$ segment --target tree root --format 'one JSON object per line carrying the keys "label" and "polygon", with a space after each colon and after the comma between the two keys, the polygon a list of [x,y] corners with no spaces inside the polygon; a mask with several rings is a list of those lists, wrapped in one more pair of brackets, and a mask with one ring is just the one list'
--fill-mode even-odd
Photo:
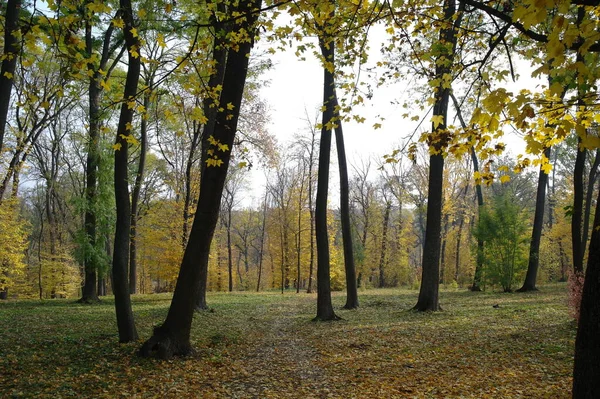
{"label": "tree root", "polygon": [[140,349],[138,354],[142,357],[147,358],[155,356],[159,359],[164,360],[168,360],[175,356],[188,356],[194,353],[194,351],[189,341],[183,342],[168,330],[161,326],[154,329],[153,336],[144,343]]}

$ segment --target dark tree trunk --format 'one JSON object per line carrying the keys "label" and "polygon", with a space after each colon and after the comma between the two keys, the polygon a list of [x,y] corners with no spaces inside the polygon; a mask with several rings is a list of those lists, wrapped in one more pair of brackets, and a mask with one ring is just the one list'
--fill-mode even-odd
{"label": "dark tree trunk", "polygon": [[[539,251],[543,226],[544,211],[548,176],[540,166],[536,199],[536,204],[533,227],[530,248],[528,267],[524,283],[522,287],[516,291],[520,292],[535,291],[537,290],[536,285],[537,274],[539,267]],[[551,147],[545,149],[544,156],[549,159],[551,151]]]}
{"label": "dark tree trunk", "polygon": [[21,8],[21,0],[8,0],[6,4],[6,8],[4,28],[4,44],[3,59],[0,70],[0,153],[3,149],[3,142],[5,134],[11,94],[14,80],[14,75],[20,49],[17,31],[19,30],[19,16]]}
{"label": "dark tree trunk", "polygon": [[440,264],[440,278],[439,280],[440,284],[445,283],[446,263],[445,265],[446,252],[447,236],[449,224],[449,215],[447,214],[443,216],[444,222],[444,226],[442,231],[441,240]]}
{"label": "dark tree trunk", "polygon": [[307,293],[312,293],[313,274],[314,270],[315,230],[315,213],[313,203],[313,170],[315,143],[315,139],[316,133],[314,128],[311,130],[312,134],[310,152],[309,152],[308,191],[308,205],[310,217],[310,238],[309,273],[307,289]]}
{"label": "dark tree trunk", "polygon": [[[423,251],[422,272],[422,278],[418,301],[413,310],[420,311],[439,311],[439,275],[443,189],[444,154],[448,141],[446,129],[447,123],[447,114],[451,90],[451,88],[440,86],[436,90],[434,95],[435,101],[433,109],[433,115],[442,117],[441,123],[432,126],[433,136],[430,146],[434,151],[430,156],[426,229]],[[444,74],[451,74],[451,66],[454,61],[457,31],[460,26],[462,17],[462,8],[457,14],[455,0],[444,0],[444,24],[447,25],[440,30],[440,42],[450,47],[442,57],[444,62],[436,63],[436,76],[442,82]]]}
{"label": "dark tree trunk", "polygon": [[596,209],[591,238],[587,265],[581,303],[577,334],[575,344],[575,351],[572,399],[594,399],[600,397],[600,352],[600,193],[596,203]]}
{"label": "dark tree trunk", "polygon": [[131,0],[120,0],[120,6],[125,26],[124,32],[126,45],[129,51],[127,72],[115,144],[114,179],[116,214],[116,225],[113,249],[113,258],[112,273],[113,283],[112,287],[115,298],[115,305],[120,342],[130,342],[138,339],[131,304],[128,281],[129,249],[131,226],[131,207],[129,193],[128,168],[128,139],[131,134],[130,128],[133,120],[134,107],[130,106],[129,102],[135,101],[141,69],[141,60],[139,55],[135,56],[131,54],[131,49],[139,49],[141,41],[130,32],[135,27]]}
{"label": "dark tree trunk", "polygon": [[[254,26],[258,17],[258,12],[250,12],[260,9],[261,0],[239,3],[231,12],[246,15],[246,19],[236,19],[233,30],[250,32],[251,37],[247,41],[238,43],[238,51],[230,50],[226,65],[220,104],[232,104],[232,111],[227,110],[228,107],[219,107],[215,125],[214,138],[219,143],[228,147],[226,151],[216,151],[222,164],[206,168],[202,173],[198,206],[184,255],[171,305],[165,322],[154,330],[153,336],[140,348],[140,355],[148,357],[155,351],[160,358],[166,359],[176,355],[186,355],[191,352],[190,333],[194,309],[199,291],[200,275],[206,275],[211,242],[217,222],[221,199],[237,125],[247,73],[249,56],[253,43]],[[202,148],[203,152],[209,148]]]}
{"label": "dark tree trunk", "polygon": [[[213,14],[211,17],[211,23],[214,27],[215,35],[213,46],[213,54],[214,70],[209,79],[208,86],[211,90],[223,84],[226,66],[227,53],[228,53],[224,40],[225,30],[221,23],[216,21]],[[208,155],[206,150],[209,146],[208,138],[215,132],[217,114],[219,98],[206,97],[203,101],[203,109],[207,122],[202,131],[201,144],[201,177],[206,167],[206,162]],[[197,299],[195,306],[196,310],[200,311],[209,309],[206,300],[206,294],[208,273],[201,273],[199,283]],[[225,12],[225,4],[222,2],[217,2],[217,10],[220,12]],[[184,241],[187,245],[187,224],[184,227]],[[188,213],[189,201],[187,205],[184,211]],[[188,217],[184,214],[184,225]]]}
{"label": "dark tree trunk", "polygon": [[[140,132],[140,155],[136,177],[131,198],[131,228],[129,253],[129,292],[134,295],[137,291],[137,223],[139,216],[138,206],[145,167],[146,154],[148,145],[147,134],[147,118],[142,114]],[[145,110],[148,110],[150,99],[150,91],[144,93],[143,105]]]}
{"label": "dark tree trunk", "polygon": [[587,150],[581,148],[581,138],[578,138],[578,148],[573,175],[573,201],[571,225],[572,251],[573,265],[575,273],[583,273],[583,259],[584,249],[582,246],[582,216],[584,196],[584,173]]}
{"label": "dark tree trunk", "polygon": [[344,262],[346,278],[346,285],[347,297],[344,309],[355,309],[359,307],[359,303],[357,287],[356,269],[354,260],[353,245],[350,216],[349,184],[347,163],[345,149],[342,122],[339,111],[339,107],[335,85],[335,80],[332,81],[333,88],[335,132],[336,145],[340,178],[340,214],[343,244]]}
{"label": "dark tree trunk", "polygon": [[386,201],[386,206],[384,214],[383,225],[382,237],[380,257],[379,266],[379,288],[385,288],[385,275],[384,271],[387,241],[387,238],[390,216],[392,204],[391,201]]}
{"label": "dark tree trunk", "polygon": [[[340,318],[334,312],[331,299],[329,243],[327,227],[327,207],[331,138],[331,126],[333,122],[335,101],[334,96],[334,77],[332,72],[323,66],[324,76],[323,107],[321,137],[319,155],[315,218],[317,253],[317,314],[314,320],[319,321],[335,320]],[[334,66],[334,42],[330,39],[319,38],[319,43],[325,62]]]}

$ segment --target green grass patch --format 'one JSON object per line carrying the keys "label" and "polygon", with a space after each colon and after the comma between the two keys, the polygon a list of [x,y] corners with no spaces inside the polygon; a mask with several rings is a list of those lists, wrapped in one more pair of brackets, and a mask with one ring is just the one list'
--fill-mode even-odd
{"label": "green grass patch", "polygon": [[[191,397],[214,398],[244,397],[277,398],[337,397],[436,398],[568,398],[570,392],[575,325],[568,315],[566,304],[566,285],[544,286],[536,293],[510,294],[489,292],[475,293],[453,289],[441,292],[442,313],[417,313],[410,310],[416,302],[416,291],[400,289],[370,290],[360,293],[361,307],[357,310],[343,310],[344,293],[335,293],[333,298],[337,313],[344,319],[337,322],[312,322],[316,309],[316,296],[303,293],[208,293],[210,310],[195,315],[192,340],[197,352],[191,357],[166,361],[138,358],[136,353],[141,343],[118,344],[113,298],[105,298],[99,304],[83,305],[70,300],[0,302],[0,325],[4,326],[0,339],[0,397],[17,398],[116,398],[184,398]],[[149,338],[153,327],[165,320],[171,294],[134,295],[133,304],[138,332],[143,339]]]}

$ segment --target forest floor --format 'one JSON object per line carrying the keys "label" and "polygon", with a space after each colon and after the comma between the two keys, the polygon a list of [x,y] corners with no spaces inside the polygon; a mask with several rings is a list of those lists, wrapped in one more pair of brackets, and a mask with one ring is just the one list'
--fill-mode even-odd
{"label": "forest floor", "polygon": [[[80,305],[71,300],[7,301],[0,303],[0,398],[553,398],[570,398],[575,324],[569,316],[566,304],[566,284],[542,286],[539,292],[520,294],[486,292],[472,293],[465,290],[441,290],[442,312],[421,314],[409,311],[416,301],[418,291],[397,289],[360,291],[361,308],[357,310],[341,310],[345,297],[343,293],[335,293],[333,298],[337,313],[344,320],[333,322],[311,322],[316,310],[316,295],[302,293],[231,293],[209,294],[207,300],[212,310],[196,314],[192,338],[197,352],[193,356],[165,361],[139,358],[136,353],[141,343],[118,344],[113,298],[107,298],[97,305]],[[171,297],[167,294],[133,296],[133,305],[139,334],[142,339],[149,338],[153,326],[164,321]]]}

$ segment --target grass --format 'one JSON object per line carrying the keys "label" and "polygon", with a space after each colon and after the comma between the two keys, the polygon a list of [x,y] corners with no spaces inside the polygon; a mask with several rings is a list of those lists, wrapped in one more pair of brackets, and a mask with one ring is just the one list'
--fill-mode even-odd
{"label": "grass", "polygon": [[[212,311],[196,314],[192,338],[197,353],[193,356],[166,362],[136,357],[140,343],[118,344],[113,299],[107,298],[97,305],[80,305],[71,300],[34,301],[7,301],[0,303],[0,397],[9,398],[281,398],[568,398],[570,393],[575,326],[566,309],[566,285],[543,286],[539,292],[522,294],[474,293],[458,290],[440,292],[443,312],[420,314],[409,310],[416,302],[416,291],[398,289],[370,290],[360,293],[361,307],[357,310],[343,310],[344,293],[336,293],[333,298],[336,311],[344,321],[317,323],[310,321],[316,312],[314,295],[287,293],[212,293],[207,298]],[[140,338],[149,338],[153,327],[164,320],[170,301],[170,294],[134,296],[133,305]]]}

